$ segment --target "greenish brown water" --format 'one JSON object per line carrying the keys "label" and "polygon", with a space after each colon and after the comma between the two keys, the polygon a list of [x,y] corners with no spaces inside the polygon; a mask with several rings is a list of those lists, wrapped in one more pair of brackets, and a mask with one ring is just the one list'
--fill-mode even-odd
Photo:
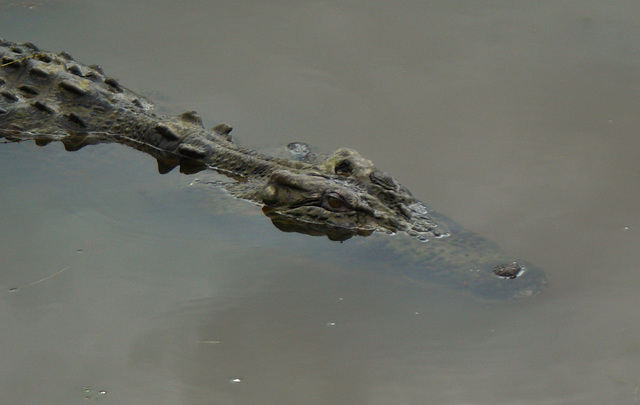
{"label": "greenish brown water", "polygon": [[496,241],[516,257],[523,257],[548,271],[551,284],[541,296],[513,304],[487,303],[432,285],[387,274],[366,255],[366,239],[339,244],[323,239],[278,232],[254,205],[238,203],[206,188],[189,186],[194,177],[177,174],[157,175],[153,159],[118,145],[102,145],[67,154],[60,146],[0,145],[0,326],[0,402],[65,404],[101,400],[105,403],[174,404],[520,404],[578,404],[633,403],[638,399],[640,347],[638,299],[639,175],[638,114],[640,7],[632,2],[529,2],[439,1],[413,6],[382,2],[147,2],[47,1],[38,3],[0,2],[0,37],[14,41],[32,41],[44,49],[69,51],[79,61],[99,64],[121,83],[150,97],[168,114],[197,109],[208,126],[227,121],[242,144],[263,148],[302,140],[326,152],[341,146],[353,147],[410,188],[415,195],[467,227]]}

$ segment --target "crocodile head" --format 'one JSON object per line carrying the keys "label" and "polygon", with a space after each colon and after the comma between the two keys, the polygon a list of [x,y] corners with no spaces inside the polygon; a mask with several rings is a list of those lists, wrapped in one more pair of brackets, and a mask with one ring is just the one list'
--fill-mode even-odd
{"label": "crocodile head", "polygon": [[368,235],[375,231],[393,233],[401,231],[424,240],[432,236],[441,236],[435,229],[436,225],[428,216],[426,207],[412,196],[409,191],[388,174],[377,169],[372,162],[350,149],[339,149],[324,160],[316,163],[313,171],[296,171],[288,169],[281,169],[272,173],[267,183],[259,192],[258,198],[265,204],[264,211],[279,229],[317,235],[325,235],[334,240],[344,240],[356,235]]}

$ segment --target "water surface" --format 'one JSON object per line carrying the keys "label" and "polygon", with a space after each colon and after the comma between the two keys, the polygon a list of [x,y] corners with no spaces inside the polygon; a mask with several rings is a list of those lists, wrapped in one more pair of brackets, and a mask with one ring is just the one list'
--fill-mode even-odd
{"label": "water surface", "polygon": [[123,84],[154,100],[164,113],[198,110],[208,126],[227,121],[240,143],[263,148],[302,140],[326,152],[341,146],[354,147],[411,189],[415,195],[467,227],[498,242],[508,252],[543,267],[551,277],[548,289],[536,298],[515,303],[485,302],[459,292],[398,277],[394,267],[385,272],[363,253],[366,239],[342,243],[277,231],[254,205],[235,201],[212,189],[190,186],[194,176],[156,173],[153,158],[118,145],[100,145],[69,154],[60,146],[0,145],[0,270],[0,353],[0,399],[14,404],[104,402],[152,404],[391,404],[574,404],[635,403],[640,383],[639,260],[638,116],[640,6],[630,1],[584,2],[437,1],[409,6],[386,2],[235,2],[226,5],[200,1],[53,1],[0,3],[0,36],[12,41],[31,41],[48,50],[67,51],[80,61],[99,64]]}

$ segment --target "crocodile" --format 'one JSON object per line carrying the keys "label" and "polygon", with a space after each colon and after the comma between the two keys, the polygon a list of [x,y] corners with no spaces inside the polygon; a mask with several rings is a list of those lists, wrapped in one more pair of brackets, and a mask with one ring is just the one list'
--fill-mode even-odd
{"label": "crocodile", "polygon": [[536,267],[509,258],[493,243],[430,209],[392,176],[352,149],[340,148],[327,155],[313,153],[304,143],[288,144],[289,158],[278,157],[242,146],[232,139],[230,126],[224,123],[207,130],[195,110],[170,117],[157,113],[151,101],[120,84],[118,80],[105,74],[101,66],[80,64],[66,52],[55,53],[41,50],[32,43],[15,43],[0,39],[0,137],[8,143],[30,141],[42,146],[59,140],[67,151],[76,151],[85,146],[104,143],[120,143],[139,150],[155,158],[161,175],[178,167],[181,172],[191,174],[207,169],[225,175],[229,180],[217,184],[232,196],[258,204],[276,227],[284,231],[327,236],[330,240],[343,241],[355,236],[382,234],[404,235],[409,238],[388,238],[394,242],[385,242],[404,257],[399,261],[411,274],[463,286],[487,296],[523,297],[537,294],[546,283],[546,275]]}

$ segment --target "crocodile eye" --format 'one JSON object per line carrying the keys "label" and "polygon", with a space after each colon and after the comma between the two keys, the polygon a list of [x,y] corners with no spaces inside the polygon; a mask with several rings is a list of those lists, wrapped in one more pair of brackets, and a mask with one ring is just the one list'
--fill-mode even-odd
{"label": "crocodile eye", "polygon": [[327,203],[331,208],[338,209],[344,207],[345,204],[340,199],[333,197],[328,197],[327,199]]}
{"label": "crocodile eye", "polygon": [[331,193],[324,196],[322,200],[322,207],[327,210],[337,212],[341,212],[350,210],[351,208],[350,204],[341,196],[337,194]]}

